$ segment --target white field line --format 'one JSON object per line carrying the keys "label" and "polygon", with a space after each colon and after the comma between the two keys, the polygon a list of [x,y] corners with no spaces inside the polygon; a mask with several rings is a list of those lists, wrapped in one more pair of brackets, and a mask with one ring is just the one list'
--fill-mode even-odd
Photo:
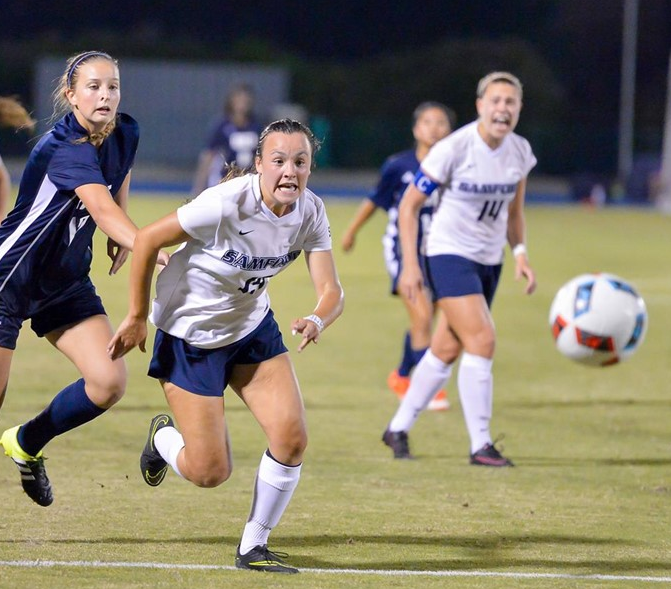
{"label": "white field line", "polygon": [[[348,575],[364,575],[390,577],[494,577],[516,579],[559,579],[582,580],[595,580],[629,582],[633,581],[655,583],[671,583],[671,576],[660,577],[650,576],[591,574],[533,573],[496,572],[483,570],[479,571],[460,571],[454,570],[436,571],[398,570],[370,569],[331,569],[301,568],[301,572],[306,573]],[[63,567],[70,568],[133,568],[187,570],[213,570],[232,571],[239,570],[232,566],[199,564],[182,564],[151,562],[60,561],[42,560],[17,560],[15,561],[0,561],[0,567],[35,568]]]}

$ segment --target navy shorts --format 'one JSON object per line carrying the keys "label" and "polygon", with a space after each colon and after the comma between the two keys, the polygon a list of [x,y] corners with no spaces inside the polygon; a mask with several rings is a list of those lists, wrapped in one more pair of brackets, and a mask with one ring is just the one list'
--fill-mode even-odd
{"label": "navy shorts", "polygon": [[435,300],[451,297],[458,297],[473,294],[482,294],[490,308],[498,285],[502,264],[492,265],[484,265],[456,255],[427,256],[428,277],[429,283],[434,295]]}
{"label": "navy shorts", "polygon": [[169,382],[192,393],[205,396],[222,396],[229,382],[233,368],[240,364],[257,364],[288,351],[283,342],[282,336],[271,309],[254,331],[240,340],[229,345],[211,349],[198,348],[159,329],[156,333],[152,360],[149,367],[148,376]]}
{"label": "navy shorts", "polygon": [[24,321],[30,318],[32,329],[40,338],[57,329],[78,323],[92,316],[107,314],[100,298],[96,293],[95,286],[87,279],[69,287],[60,293],[56,302],[50,303],[33,311],[29,317],[7,316],[0,315],[0,347],[15,350],[20,329]]}

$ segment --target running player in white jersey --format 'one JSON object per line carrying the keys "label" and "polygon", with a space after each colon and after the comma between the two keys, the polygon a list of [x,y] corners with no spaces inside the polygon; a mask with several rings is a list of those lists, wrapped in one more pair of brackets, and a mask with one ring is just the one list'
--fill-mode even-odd
{"label": "running player in white jersey", "polygon": [[400,228],[404,265],[398,287],[413,299],[424,285],[416,251],[418,213],[427,197],[438,187],[441,202],[432,220],[427,243],[428,278],[441,312],[429,349],[415,369],[408,392],[383,435],[383,442],[392,448],[395,458],[411,458],[407,433],[435,393],[451,375],[453,363],[461,353],[458,383],[460,398],[470,440],[470,463],[476,465],[502,467],[514,465],[495,446],[490,433],[493,391],[492,364],[495,345],[495,332],[490,310],[502,267],[505,242],[509,243],[515,259],[515,277],[527,279],[526,293],[531,295],[537,282],[526,255],[524,204],[527,175],[537,162],[529,143],[514,132],[522,105],[522,85],[516,77],[506,72],[492,72],[480,80],[477,90],[477,119],[436,144],[422,162],[414,182],[406,191],[400,207]]}
{"label": "running player in white jersey", "polygon": [[[385,263],[391,279],[391,293],[399,296],[404,304],[411,323],[404,336],[402,357],[398,367],[390,372],[387,378],[388,388],[402,400],[410,384],[410,374],[429,346],[435,310],[428,287],[411,302],[398,289],[398,281],[402,266],[401,248],[398,229],[398,206],[406,187],[412,182],[421,161],[435,143],[449,134],[455,126],[456,117],[452,109],[438,102],[427,101],[418,105],[414,110],[412,131],[415,142],[414,148],[390,156],[383,165],[378,183],[373,192],[363,200],[342,238],[343,251],[348,252],[354,248],[358,232],[379,207],[387,211],[388,221],[383,240]],[[417,246],[420,260],[424,261],[424,231],[429,227],[435,204],[431,197],[420,210],[419,217]],[[427,406],[431,410],[445,410],[449,408],[446,391],[440,390]]]}
{"label": "running player in white jersey", "polygon": [[182,243],[158,278],[151,319],[158,329],[149,374],[159,380],[181,432],[176,429],[170,416],[162,414],[153,418],[140,463],[144,482],[155,487],[163,481],[169,465],[179,475],[201,487],[216,487],[229,478],[233,466],[224,413],[223,391],[228,385],[245,402],[267,436],[268,446],[261,459],[253,494],[252,509],[235,556],[237,568],[284,573],[299,572],[267,548],[270,531],[277,525],[299,481],[302,460],[307,441],[305,411],[293,367],[272,312],[267,291],[268,281],[304,253],[317,298],[315,310],[291,322],[292,333],[301,335],[299,351],[318,339],[322,331],[343,312],[343,295],[332,256],[330,231],[323,203],[306,186],[317,145],[311,130],[296,121],[285,119],[270,124],[260,135],[256,156],[256,173],[234,178],[204,191],[194,200],[138,232],[132,261],[130,311],[107,348],[112,358],[118,358],[137,345],[144,351],[152,271],[160,247]]}
{"label": "running player in white jersey", "polygon": [[[0,443],[19,469],[23,488],[32,500],[44,507],[54,501],[51,486],[45,470],[42,449],[53,438],[99,417],[123,396],[126,384],[126,369],[123,361],[111,361],[105,348],[113,332],[102,303],[89,276],[92,259],[93,236],[97,226],[108,236],[107,254],[112,260],[111,275],[123,264],[132,248],[137,228],[126,214],[131,172],[139,140],[139,126],[133,118],[117,111],[121,99],[118,63],[107,53],[90,51],[70,57],[54,95],[54,115],[63,116],[32,150],[21,179],[15,206],[0,225],[0,407],[6,392],[12,358],[22,323],[28,319],[37,335],[45,338],[74,364],[82,377],[61,390],[38,416],[1,434]],[[165,264],[168,254],[162,251],[161,256]]]}

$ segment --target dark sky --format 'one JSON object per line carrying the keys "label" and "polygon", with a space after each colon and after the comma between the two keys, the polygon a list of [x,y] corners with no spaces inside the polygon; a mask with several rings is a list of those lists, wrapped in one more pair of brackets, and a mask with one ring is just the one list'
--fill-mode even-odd
{"label": "dark sky", "polygon": [[[262,0],[245,2],[181,1],[115,0],[105,3],[93,0],[69,0],[65,2],[12,0],[0,0],[2,37],[6,39],[45,35],[72,36],[85,31],[110,30],[125,34],[143,29],[148,35],[175,36],[194,35],[206,42],[225,45],[235,39],[251,35],[267,38],[279,46],[309,58],[334,58],[351,59],[431,42],[449,36],[490,36],[517,35],[544,46],[552,44],[553,24],[563,26],[575,15],[575,27],[589,27],[589,21],[598,20],[604,23],[621,19],[624,0],[344,0],[337,2],[299,0]],[[640,0],[641,26],[660,28],[666,22],[664,34],[671,39],[671,2],[667,0]],[[619,37],[620,31],[613,28],[612,35]]]}

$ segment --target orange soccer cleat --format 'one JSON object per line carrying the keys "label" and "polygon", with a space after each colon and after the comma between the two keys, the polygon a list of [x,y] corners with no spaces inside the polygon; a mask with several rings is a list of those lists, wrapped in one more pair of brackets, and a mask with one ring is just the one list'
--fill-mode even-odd
{"label": "orange soccer cleat", "polygon": [[387,379],[387,384],[390,390],[401,400],[402,400],[406,393],[409,387],[410,383],[410,376],[403,376],[399,375],[398,370],[393,370],[389,375]]}
{"label": "orange soccer cleat", "polygon": [[[394,370],[389,375],[387,379],[387,383],[390,390],[401,400],[403,399],[410,385],[410,376],[402,376],[398,374],[398,370]],[[440,390],[430,402],[427,408],[433,411],[442,411],[450,409],[450,404],[447,398],[447,394],[445,390]]]}

